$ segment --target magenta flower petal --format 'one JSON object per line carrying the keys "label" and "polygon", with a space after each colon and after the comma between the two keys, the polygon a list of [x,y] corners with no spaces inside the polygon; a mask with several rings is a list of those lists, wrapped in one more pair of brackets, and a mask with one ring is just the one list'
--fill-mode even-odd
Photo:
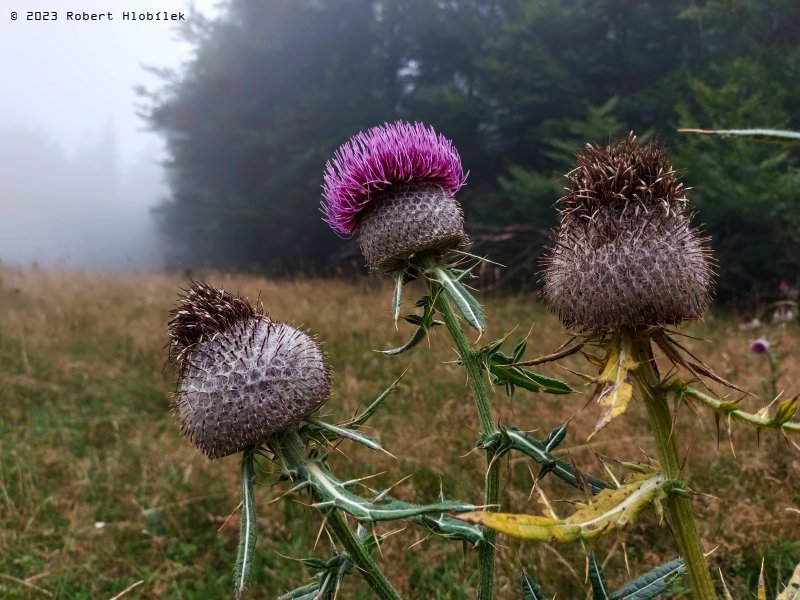
{"label": "magenta flower petal", "polygon": [[750,347],[750,351],[755,354],[759,354],[761,355],[769,353],[770,343],[765,339],[761,338],[751,341]]}
{"label": "magenta flower petal", "polygon": [[451,141],[420,123],[413,124],[398,121],[375,127],[365,132],[360,132],[339,148],[326,166],[322,207],[326,222],[340,235],[349,236],[356,231],[358,217],[370,204],[376,194],[396,184],[427,183],[438,185],[451,194],[459,190],[466,180],[458,153]]}

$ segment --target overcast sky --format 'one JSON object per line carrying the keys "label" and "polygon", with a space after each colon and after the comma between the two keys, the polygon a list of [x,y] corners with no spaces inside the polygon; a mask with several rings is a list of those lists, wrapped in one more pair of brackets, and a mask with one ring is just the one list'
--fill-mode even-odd
{"label": "overcast sky", "polygon": [[[167,194],[159,161],[164,158],[160,137],[144,130],[144,124],[136,115],[134,86],[157,87],[160,82],[141,66],[178,67],[190,57],[191,48],[178,40],[179,21],[122,21],[122,12],[153,13],[188,11],[190,0],[1,0],[0,5],[0,135],[0,259],[3,263],[110,269],[159,268],[160,261],[154,225],[148,210]],[[74,13],[111,13],[114,20],[88,21],[68,20],[67,10]],[[194,0],[193,6],[207,17],[217,15],[219,0]],[[56,21],[26,20],[29,11],[56,12]],[[114,157],[103,156],[96,150],[109,135],[113,139]],[[106,181],[101,174],[113,170]]]}
{"label": "overcast sky", "polygon": [[[137,84],[154,85],[157,80],[141,68],[141,64],[172,67],[180,65],[190,55],[187,46],[176,39],[175,30],[181,23],[158,21],[122,21],[122,12],[175,12],[188,9],[188,0],[50,0],[3,0],[0,19],[0,78],[4,92],[0,97],[0,124],[21,124],[51,132],[67,151],[72,152],[83,143],[100,135],[108,118],[112,120],[122,161],[128,164],[149,149],[156,137],[139,131],[143,125],[134,113],[135,95],[132,87]],[[67,21],[67,10],[59,7],[67,7],[71,12],[112,13],[114,21]],[[56,11],[58,20],[54,22],[26,21],[27,11]],[[205,15],[215,15],[218,0],[194,0],[194,6]],[[11,10],[18,11],[18,21],[10,20]]]}

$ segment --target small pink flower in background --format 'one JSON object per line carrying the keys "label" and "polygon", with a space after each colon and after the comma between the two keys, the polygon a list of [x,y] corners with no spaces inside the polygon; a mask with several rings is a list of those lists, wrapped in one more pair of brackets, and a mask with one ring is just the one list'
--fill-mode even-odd
{"label": "small pink flower in background", "polygon": [[781,281],[779,285],[779,292],[785,295],[788,294],[791,290],[791,286],[785,281]]}
{"label": "small pink flower in background", "polygon": [[763,355],[769,353],[770,343],[765,339],[762,338],[751,341],[750,346],[750,351],[755,354]]}

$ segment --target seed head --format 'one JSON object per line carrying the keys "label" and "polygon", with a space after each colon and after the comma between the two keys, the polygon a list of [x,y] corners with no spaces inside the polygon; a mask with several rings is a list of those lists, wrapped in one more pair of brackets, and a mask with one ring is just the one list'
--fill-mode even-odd
{"label": "seed head", "polygon": [[366,262],[374,270],[391,271],[411,255],[424,251],[443,252],[466,243],[467,239],[463,229],[463,212],[453,195],[464,184],[465,178],[457,151],[449,140],[424,125],[397,122],[380,126],[358,134],[336,151],[332,160],[328,162],[324,182],[323,210],[326,222],[340,235],[350,235],[358,231]]}
{"label": "seed head", "polygon": [[243,298],[214,288],[203,282],[193,282],[172,313],[169,324],[171,357],[178,366],[180,375],[173,409],[184,433],[211,459],[235,453],[256,444],[271,434],[290,427],[322,405],[330,397],[330,377],[323,354],[315,341],[306,334],[286,324],[273,321]]}
{"label": "seed head", "polygon": [[568,173],[566,193],[559,201],[560,224],[553,247],[544,256],[543,295],[567,326],[603,331],[624,327],[638,328],[672,324],[700,318],[711,299],[713,270],[707,240],[689,225],[693,216],[683,187],[669,162],[666,150],[655,144],[639,145],[634,134],[629,134],[626,138],[605,148],[587,144],[585,151],[577,156],[577,167]]}

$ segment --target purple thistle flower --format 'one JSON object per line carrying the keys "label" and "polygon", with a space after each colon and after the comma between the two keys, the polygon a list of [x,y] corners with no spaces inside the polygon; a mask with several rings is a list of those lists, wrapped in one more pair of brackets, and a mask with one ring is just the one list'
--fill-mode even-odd
{"label": "purple thistle flower", "polygon": [[323,210],[326,222],[341,236],[351,236],[358,228],[358,220],[363,211],[369,207],[377,194],[399,184],[429,184],[439,186],[451,196],[462,187],[466,179],[458,153],[451,141],[420,123],[411,124],[400,121],[371,128],[365,132],[360,132],[339,148],[325,167]]}
{"label": "purple thistle flower", "polygon": [[750,346],[750,351],[755,354],[763,355],[769,353],[770,343],[765,338],[760,338],[755,340],[751,341]]}

